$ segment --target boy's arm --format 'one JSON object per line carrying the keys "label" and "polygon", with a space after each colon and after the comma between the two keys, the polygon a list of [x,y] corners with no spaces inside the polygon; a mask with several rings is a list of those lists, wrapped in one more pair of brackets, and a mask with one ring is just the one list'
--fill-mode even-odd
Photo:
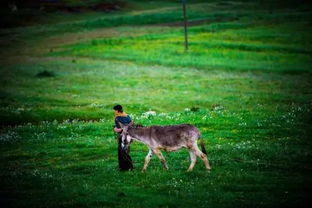
{"label": "boy's arm", "polygon": [[120,126],[117,118],[115,118],[115,125],[113,131],[114,129],[114,132],[118,133],[122,132],[122,128]]}
{"label": "boy's arm", "polygon": [[123,132],[122,131],[122,130],[123,129],[119,128],[114,127],[113,131],[114,129],[114,132],[119,133]]}

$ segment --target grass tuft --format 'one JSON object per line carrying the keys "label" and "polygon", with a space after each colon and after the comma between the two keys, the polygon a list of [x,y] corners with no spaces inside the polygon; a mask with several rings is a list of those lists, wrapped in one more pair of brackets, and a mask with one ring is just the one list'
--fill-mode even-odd
{"label": "grass tuft", "polygon": [[54,72],[43,70],[45,71],[39,72],[36,74],[36,77],[42,77],[40,78],[45,77],[55,77],[55,73],[52,73]]}

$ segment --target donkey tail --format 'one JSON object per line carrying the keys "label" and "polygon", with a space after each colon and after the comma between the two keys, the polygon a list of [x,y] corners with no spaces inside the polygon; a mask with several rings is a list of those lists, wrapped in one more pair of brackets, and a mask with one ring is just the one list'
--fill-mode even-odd
{"label": "donkey tail", "polygon": [[203,139],[202,135],[199,135],[200,143],[202,151],[206,156],[207,154],[206,149],[205,148]]}

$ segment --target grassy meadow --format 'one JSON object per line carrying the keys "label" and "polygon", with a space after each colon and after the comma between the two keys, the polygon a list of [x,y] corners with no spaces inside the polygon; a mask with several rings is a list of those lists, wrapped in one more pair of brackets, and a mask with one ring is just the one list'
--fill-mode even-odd
{"label": "grassy meadow", "polygon": [[[180,1],[132,1],[120,1],[121,8],[115,11],[105,12],[84,10],[74,13],[61,11],[36,14],[36,21],[0,29],[0,121],[0,203],[1,207],[200,207],[309,207],[311,203],[311,114],[312,109],[311,36],[311,5],[306,1],[194,1],[188,1],[189,35],[189,50],[185,53]],[[189,123],[197,126],[202,133],[212,168],[211,172],[205,171],[202,161],[198,159],[192,173],[185,172],[190,163],[188,152],[184,150],[164,154],[170,169],[165,171],[157,157],[153,157],[146,173],[140,173],[148,149],[145,145],[135,142],[130,147],[135,169],[129,172],[119,172],[117,160],[117,144],[113,130],[113,106],[118,103],[123,105],[135,122],[146,126]],[[65,1],[67,6],[90,6],[100,1]]]}

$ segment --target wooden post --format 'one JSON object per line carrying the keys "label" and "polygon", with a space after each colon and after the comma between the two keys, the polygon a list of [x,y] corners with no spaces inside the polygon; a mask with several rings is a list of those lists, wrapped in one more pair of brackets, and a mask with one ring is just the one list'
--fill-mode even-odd
{"label": "wooden post", "polygon": [[183,8],[184,25],[184,30],[185,44],[184,42],[185,47],[185,51],[188,51],[188,39],[187,28],[187,24],[186,9],[186,0],[182,0]]}

